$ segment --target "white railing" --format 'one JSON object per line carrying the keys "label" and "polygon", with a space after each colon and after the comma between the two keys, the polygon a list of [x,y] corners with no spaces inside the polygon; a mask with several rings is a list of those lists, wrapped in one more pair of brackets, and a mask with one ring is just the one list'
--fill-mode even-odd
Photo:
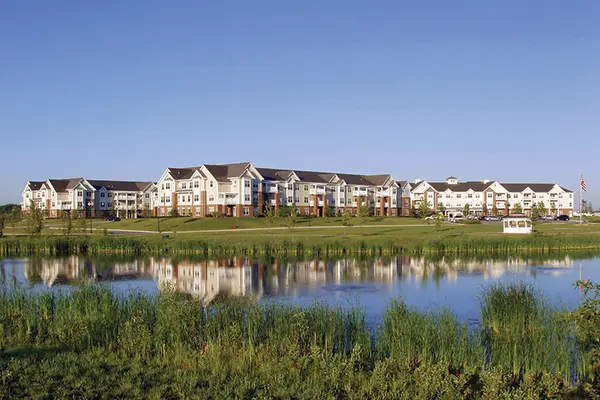
{"label": "white railing", "polygon": [[312,188],[312,186],[309,190],[309,194],[313,195],[318,194],[318,195],[325,194],[326,192],[325,188],[321,188],[317,187],[318,188]]}
{"label": "white railing", "polygon": [[360,190],[354,190],[353,193],[354,196],[366,196],[368,194],[367,189],[362,189]]}

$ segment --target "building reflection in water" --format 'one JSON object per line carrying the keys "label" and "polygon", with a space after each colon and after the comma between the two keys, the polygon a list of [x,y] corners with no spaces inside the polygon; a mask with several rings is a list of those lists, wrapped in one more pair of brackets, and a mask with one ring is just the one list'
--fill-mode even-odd
{"label": "building reflection in water", "polygon": [[[554,274],[573,268],[573,261],[567,256],[551,260],[535,261],[517,258],[489,261],[442,258],[434,261],[422,258],[396,257],[366,260],[346,259],[329,261],[317,259],[291,262],[275,260],[267,265],[256,260],[242,257],[223,260],[189,261],[164,258],[149,258],[119,262],[72,256],[67,258],[25,260],[24,271],[26,281],[33,284],[42,283],[50,287],[59,284],[149,279],[157,281],[159,289],[170,286],[208,301],[219,295],[230,296],[294,296],[300,292],[326,285],[347,284],[366,282],[394,285],[399,281],[420,283],[431,279],[454,282],[462,275],[478,275],[483,279],[497,279],[506,274],[517,273],[536,274],[540,270],[531,266],[543,267],[545,271],[549,270]],[[3,269],[4,275],[11,274]]]}

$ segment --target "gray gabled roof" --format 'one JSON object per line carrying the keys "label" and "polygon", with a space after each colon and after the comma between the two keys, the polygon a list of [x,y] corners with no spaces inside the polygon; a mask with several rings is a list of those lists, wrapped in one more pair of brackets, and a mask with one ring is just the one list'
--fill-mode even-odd
{"label": "gray gabled roof", "polygon": [[168,168],[169,171],[171,175],[174,179],[190,179],[195,172],[195,171],[200,170],[201,167],[188,167],[184,168]]}
{"label": "gray gabled roof", "polygon": [[475,181],[459,182],[455,184],[450,184],[446,182],[426,182],[438,192],[443,192],[450,188],[451,191],[462,192],[466,192],[471,189],[476,192],[482,192],[490,186],[494,182],[489,182],[485,183],[481,181]]}
{"label": "gray gabled roof", "polygon": [[219,182],[230,182],[229,178],[235,178],[241,176],[246,170],[250,166],[250,162],[241,162],[243,163],[222,164],[214,165],[206,164],[204,165],[215,179]]}
{"label": "gray gabled roof", "polygon": [[311,183],[318,183],[325,184],[331,182],[334,176],[350,185],[363,185],[367,186],[378,185],[382,185],[390,176],[389,174],[373,175],[363,175],[343,173],[325,172],[290,169],[263,168],[261,167],[256,169],[266,180],[277,181],[286,181],[292,173],[295,173],[302,182]]}
{"label": "gray gabled roof", "polygon": [[52,186],[56,191],[57,192],[63,192],[69,189],[73,189],[83,178],[72,178],[68,179],[49,179],[49,181]]}
{"label": "gray gabled roof", "polygon": [[43,186],[45,182],[43,181],[29,181],[28,184],[30,189],[34,191],[40,190],[42,186]]}
{"label": "gray gabled roof", "polygon": [[[528,188],[529,188],[533,191],[538,193],[543,192],[548,192],[556,185],[553,183],[505,183],[499,182],[501,186],[502,186],[510,192],[521,192]],[[572,193],[572,191],[559,186],[566,192]]]}
{"label": "gray gabled roof", "polygon": [[86,181],[92,185],[97,191],[103,187],[109,190],[137,192],[143,191],[143,190],[153,183],[151,182],[125,181],[107,180],[88,180]]}

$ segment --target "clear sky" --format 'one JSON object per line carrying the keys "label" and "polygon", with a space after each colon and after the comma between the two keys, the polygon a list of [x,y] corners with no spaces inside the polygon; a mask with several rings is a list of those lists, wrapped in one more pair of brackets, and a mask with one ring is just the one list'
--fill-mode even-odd
{"label": "clear sky", "polygon": [[577,191],[580,168],[584,171],[589,199],[600,205],[600,178],[597,167],[600,156],[600,0],[410,1],[204,1],[106,0],[102,1],[56,0],[3,0],[0,7],[0,203],[17,202],[27,180],[81,176],[98,179],[157,180],[166,167],[249,161],[258,166],[361,173],[392,173],[396,179],[440,180],[451,174],[462,180],[496,179],[502,181],[556,182]]}

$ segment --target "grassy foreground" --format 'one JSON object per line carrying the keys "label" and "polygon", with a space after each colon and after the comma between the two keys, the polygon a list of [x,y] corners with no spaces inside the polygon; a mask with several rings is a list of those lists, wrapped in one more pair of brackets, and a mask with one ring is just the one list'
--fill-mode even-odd
{"label": "grassy foreground", "polygon": [[280,304],[263,305],[227,299],[208,307],[186,296],[167,290],[154,297],[139,293],[117,296],[108,287],[85,286],[68,293],[30,293],[18,287],[0,286],[0,398],[347,398],[351,399],[480,398],[490,399],[587,398],[598,396],[597,361],[594,357],[598,345],[592,340],[579,340],[568,317],[548,306],[545,299],[531,287],[520,284],[493,286],[481,295],[481,327],[471,330],[446,310],[424,314],[408,309],[401,300],[391,301],[380,327],[367,327],[362,309],[334,309],[318,304],[304,308]]}

